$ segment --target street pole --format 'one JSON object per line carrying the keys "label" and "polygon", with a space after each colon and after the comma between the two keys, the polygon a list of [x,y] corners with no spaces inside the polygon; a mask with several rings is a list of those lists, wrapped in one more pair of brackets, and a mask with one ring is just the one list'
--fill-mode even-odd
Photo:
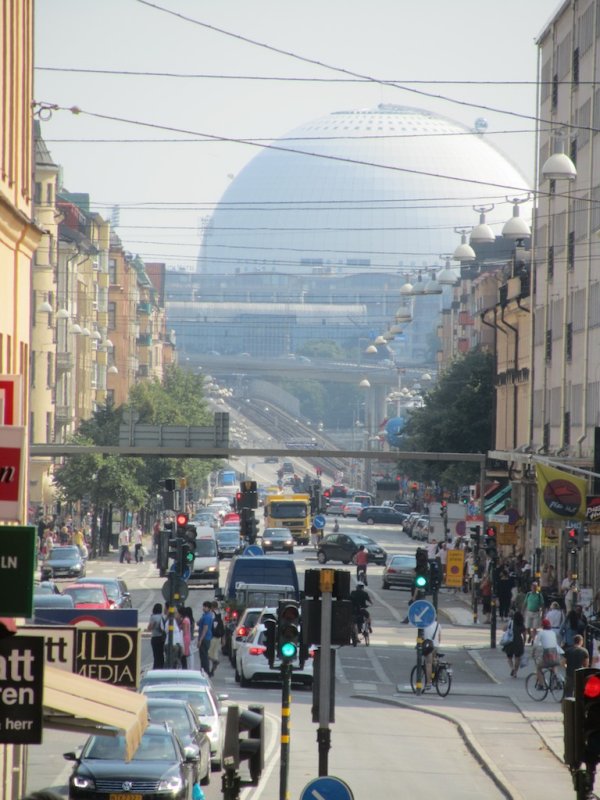
{"label": "street pole", "polygon": [[496,649],[497,615],[497,558],[494,556],[491,561],[491,589],[492,593],[491,606],[490,645],[491,649]]}
{"label": "street pole", "polygon": [[418,628],[417,633],[416,648],[417,660],[416,681],[415,690],[418,695],[423,693],[423,674],[424,670],[423,653],[424,628]]}
{"label": "street pole", "polygon": [[291,679],[292,667],[290,663],[283,662],[281,666],[282,680],[281,732],[280,765],[280,783],[279,800],[289,800],[288,784],[289,768],[290,742],[291,687]]}
{"label": "street pole", "polygon": [[320,777],[328,775],[328,753],[331,746],[331,733],[329,728],[331,712],[331,696],[332,692],[331,679],[331,637],[332,615],[332,596],[334,585],[334,570],[322,569],[320,576],[321,602],[321,640],[319,654],[319,717],[317,734],[318,752],[318,773]]}
{"label": "street pole", "polygon": [[476,539],[473,549],[473,564],[472,587],[472,602],[473,624],[477,624],[478,620],[478,601],[477,597],[479,562],[479,543]]}
{"label": "street pole", "polygon": [[572,595],[572,608],[574,609],[578,602],[578,549],[572,547],[571,552],[571,580],[573,584]]}

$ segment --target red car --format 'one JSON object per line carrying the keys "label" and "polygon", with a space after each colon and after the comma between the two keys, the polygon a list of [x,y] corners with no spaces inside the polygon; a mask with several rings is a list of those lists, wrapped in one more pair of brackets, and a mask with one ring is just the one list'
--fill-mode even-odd
{"label": "red car", "polygon": [[225,514],[223,518],[222,523],[223,525],[228,522],[240,522],[240,516],[238,513],[234,512],[230,512]]}
{"label": "red car", "polygon": [[73,584],[67,587],[63,590],[63,594],[70,595],[73,599],[74,607],[80,609],[100,609],[109,610],[115,608],[114,602],[110,600],[103,585],[99,584],[85,583],[87,584]]}

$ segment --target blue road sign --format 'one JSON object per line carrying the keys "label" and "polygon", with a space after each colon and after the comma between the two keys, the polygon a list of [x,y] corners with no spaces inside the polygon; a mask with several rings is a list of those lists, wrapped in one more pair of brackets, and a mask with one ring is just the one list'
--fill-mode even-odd
{"label": "blue road sign", "polygon": [[409,606],[408,614],[409,622],[415,627],[420,628],[424,628],[433,623],[436,618],[436,612],[434,607],[429,601],[423,600],[416,600]]}
{"label": "blue road sign", "polygon": [[245,548],[242,555],[249,556],[260,556],[264,555],[263,549],[258,545],[250,545]]}
{"label": "blue road sign", "polygon": [[331,776],[327,776],[314,779],[305,786],[300,796],[300,800],[354,800],[354,796],[351,789],[345,782],[338,778]]}
{"label": "blue road sign", "polygon": [[314,527],[320,530],[324,529],[326,524],[326,520],[325,516],[321,515],[318,515],[314,517],[313,522]]}

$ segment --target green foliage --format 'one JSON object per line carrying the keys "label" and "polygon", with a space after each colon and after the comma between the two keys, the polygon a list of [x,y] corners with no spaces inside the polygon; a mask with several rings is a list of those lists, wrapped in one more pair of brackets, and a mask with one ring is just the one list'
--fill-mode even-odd
{"label": "green foliage", "polygon": [[307,342],[298,350],[298,354],[317,359],[323,359],[337,361],[342,360],[345,356],[344,351],[336,341],[332,340],[316,340]]}
{"label": "green foliage", "polygon": [[[474,351],[455,361],[447,372],[442,376],[434,389],[425,396],[425,407],[410,411],[404,434],[403,449],[425,452],[481,453],[493,448],[493,417],[494,361],[490,354],[478,351]],[[477,478],[479,468],[476,464],[437,462],[401,462],[402,471],[407,471],[417,479],[437,480],[449,488],[460,486]]]}

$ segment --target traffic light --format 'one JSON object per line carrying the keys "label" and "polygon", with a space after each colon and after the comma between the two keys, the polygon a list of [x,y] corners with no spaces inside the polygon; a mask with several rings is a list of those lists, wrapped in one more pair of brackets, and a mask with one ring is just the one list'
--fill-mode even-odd
{"label": "traffic light", "polygon": [[181,575],[182,570],[181,555],[181,549],[182,539],[178,538],[173,539],[169,539],[168,559],[172,560],[175,566],[175,570],[178,575]]}
{"label": "traffic light", "polygon": [[593,668],[583,668],[575,671],[575,756],[588,765],[597,763],[600,759],[600,670]]}
{"label": "traffic light", "polygon": [[475,526],[470,526],[469,531],[470,529],[470,538],[477,547],[478,547],[480,543],[481,525],[477,525]]}
{"label": "traffic light", "polygon": [[183,541],[180,546],[181,554],[181,569],[180,573],[182,576],[186,568],[192,572],[195,558],[195,542]]}
{"label": "traffic light", "polygon": [[176,514],[176,521],[177,531],[178,535],[184,535],[189,521],[189,517],[186,513],[180,512]]}
{"label": "traffic light", "polygon": [[248,513],[245,517],[242,518],[242,534],[244,538],[249,544],[253,544],[256,540],[258,532],[258,522],[252,513]]}
{"label": "traffic light", "polygon": [[245,480],[240,482],[240,492],[236,493],[237,508],[243,508],[256,509],[258,506],[258,500],[257,481]]}
{"label": "traffic light", "polygon": [[239,705],[228,706],[227,713],[226,729],[223,745],[223,766],[226,771],[238,771],[240,761],[247,760],[251,778],[252,785],[257,786],[264,766],[264,711],[263,706],[249,706],[247,710],[240,710]]}
{"label": "traffic light", "polygon": [[243,498],[243,494],[240,490],[236,493],[235,500],[235,509],[237,510],[241,510],[243,506],[242,503]]}
{"label": "traffic light", "polygon": [[424,593],[430,590],[430,572],[429,563],[426,549],[418,548],[416,552],[415,581],[414,581],[416,589]]}
{"label": "traffic light", "polygon": [[494,559],[497,555],[497,546],[496,529],[492,526],[487,526],[485,530],[485,537],[484,544],[486,551],[487,555]]}
{"label": "traffic light", "polygon": [[447,506],[447,502],[444,500],[442,500],[440,506],[440,516],[443,518],[447,517],[448,511]]}
{"label": "traffic light", "polygon": [[268,661],[271,670],[274,666],[276,651],[276,632],[277,624],[275,618],[267,618],[264,623],[265,627],[265,645],[266,649],[264,654]]}
{"label": "traffic light", "polygon": [[299,602],[292,600],[280,600],[278,605],[277,622],[277,633],[276,646],[277,654],[283,663],[290,663],[295,659],[298,653],[301,638],[300,621],[300,611]]}

